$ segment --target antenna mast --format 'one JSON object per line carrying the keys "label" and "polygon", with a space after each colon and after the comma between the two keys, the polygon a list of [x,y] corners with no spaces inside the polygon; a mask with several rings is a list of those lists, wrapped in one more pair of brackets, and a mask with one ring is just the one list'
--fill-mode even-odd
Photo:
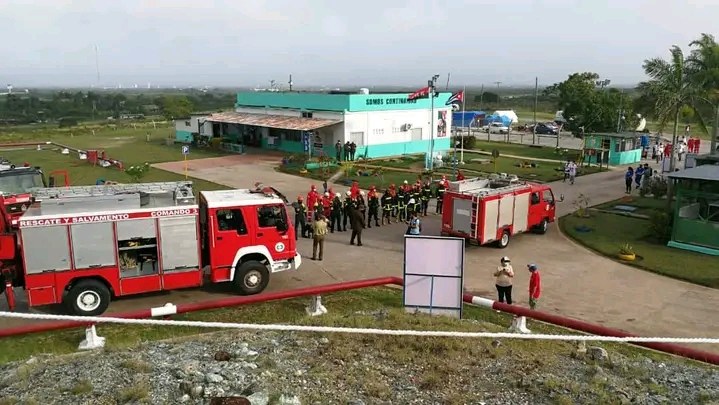
{"label": "antenna mast", "polygon": [[95,55],[96,69],[97,81],[99,85],[100,79],[99,60],[99,48],[97,44],[95,46]]}

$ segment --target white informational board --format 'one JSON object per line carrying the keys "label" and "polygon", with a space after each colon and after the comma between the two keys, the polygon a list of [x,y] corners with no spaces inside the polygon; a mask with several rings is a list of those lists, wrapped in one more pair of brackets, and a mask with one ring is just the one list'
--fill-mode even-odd
{"label": "white informational board", "polygon": [[463,280],[465,241],[463,238],[406,235],[404,253],[404,307],[409,312],[424,312],[435,315],[446,315],[461,318],[463,302]]}

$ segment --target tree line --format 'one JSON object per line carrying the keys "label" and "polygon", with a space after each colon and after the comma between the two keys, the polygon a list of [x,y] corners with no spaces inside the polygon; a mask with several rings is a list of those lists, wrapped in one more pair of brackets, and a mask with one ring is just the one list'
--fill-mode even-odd
{"label": "tree line", "polygon": [[74,121],[104,119],[111,117],[116,119],[125,116],[137,117],[162,115],[167,119],[182,118],[195,111],[216,111],[233,106],[236,99],[236,93],[224,92],[157,93],[151,94],[128,92],[78,91],[64,91],[47,92],[13,93],[0,96],[0,122],[19,124],[38,122],[59,122],[63,120]]}

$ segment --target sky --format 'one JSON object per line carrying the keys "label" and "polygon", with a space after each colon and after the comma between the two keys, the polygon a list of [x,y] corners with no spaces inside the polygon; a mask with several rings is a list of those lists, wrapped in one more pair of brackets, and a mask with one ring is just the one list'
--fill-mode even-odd
{"label": "sky", "polygon": [[[719,0],[597,0],[504,0],[500,1],[384,0],[143,0],[45,0],[2,0],[0,10],[0,83],[12,83],[16,88],[46,86],[109,86],[154,85],[171,86],[268,86],[270,79],[286,85],[290,73],[296,86],[424,86],[434,73],[441,75],[439,81],[443,86],[450,75],[450,86],[500,85],[505,86],[533,85],[537,76],[541,86],[561,81],[573,72],[592,71],[616,84],[629,85],[645,79],[642,68],[643,60],[655,57],[668,58],[670,46],[677,44],[684,49],[704,32],[718,36]],[[101,78],[97,79],[96,54]]]}

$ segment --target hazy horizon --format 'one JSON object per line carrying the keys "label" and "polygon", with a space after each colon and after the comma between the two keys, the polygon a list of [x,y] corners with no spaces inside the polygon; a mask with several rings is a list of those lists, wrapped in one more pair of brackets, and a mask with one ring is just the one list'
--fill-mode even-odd
{"label": "hazy horizon", "polygon": [[296,87],[422,87],[433,74],[441,74],[438,84],[443,89],[451,72],[450,87],[462,86],[496,88],[495,81],[506,87],[533,87],[535,75],[543,87],[565,79],[572,72],[591,71],[611,80],[613,86],[632,86],[645,78],[641,65],[644,60],[653,57],[669,58],[669,48],[676,43],[688,53],[688,44],[705,32],[711,34],[719,18],[719,2],[696,0],[689,4],[610,0],[591,4],[574,0],[526,0],[443,2],[436,0],[392,1],[367,0],[359,3],[339,3],[320,0],[301,2],[284,0],[244,2],[183,0],[146,2],[135,0],[108,2],[57,0],[0,3],[0,51],[4,55],[0,70],[0,82],[21,88],[115,86],[147,88],[147,82],[164,87],[268,87],[271,79],[284,88],[291,73]]}

